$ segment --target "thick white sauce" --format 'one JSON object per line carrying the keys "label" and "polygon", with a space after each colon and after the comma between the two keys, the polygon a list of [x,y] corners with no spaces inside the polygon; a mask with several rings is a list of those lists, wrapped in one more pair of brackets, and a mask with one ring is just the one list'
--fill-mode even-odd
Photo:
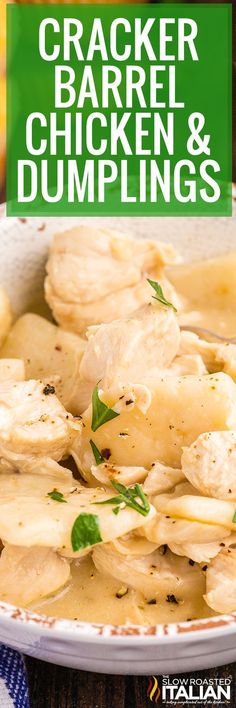
{"label": "thick white sauce", "polygon": [[215,614],[206,604],[202,597],[204,582],[203,572],[199,569],[199,591],[194,599],[188,591],[188,587],[182,588],[181,595],[177,598],[178,604],[168,602],[166,597],[162,597],[156,604],[148,604],[143,595],[139,592],[129,588],[127,594],[120,598],[115,597],[121,588],[121,582],[98,572],[93,563],[90,556],[88,556],[72,567],[72,578],[68,586],[56,596],[45,600],[38,604],[33,606],[38,612],[62,618],[77,619],[83,621],[117,624],[130,623],[144,625],[182,621],[203,617],[208,617]]}

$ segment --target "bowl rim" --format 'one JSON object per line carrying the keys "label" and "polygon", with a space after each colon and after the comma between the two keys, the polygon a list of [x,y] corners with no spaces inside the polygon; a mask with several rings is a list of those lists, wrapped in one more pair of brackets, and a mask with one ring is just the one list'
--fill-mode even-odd
{"label": "bowl rim", "polygon": [[149,643],[157,643],[159,639],[164,644],[175,641],[179,643],[188,637],[188,641],[209,637],[213,632],[214,638],[225,632],[226,627],[229,633],[234,633],[236,629],[236,612],[180,622],[151,625],[142,625],[130,624],[116,625],[104,623],[83,621],[56,617],[39,613],[27,608],[22,608],[0,600],[0,620],[9,625],[21,624],[31,627],[36,634],[48,633],[71,640],[89,643],[105,640],[107,644],[120,640],[128,644],[135,641]]}

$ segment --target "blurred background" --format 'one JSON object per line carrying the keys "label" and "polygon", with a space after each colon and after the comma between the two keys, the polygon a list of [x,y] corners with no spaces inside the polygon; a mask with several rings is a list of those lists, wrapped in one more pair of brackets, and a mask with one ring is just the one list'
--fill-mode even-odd
{"label": "blurred background", "polygon": [[[0,0],[0,203],[5,200],[6,190],[6,0]],[[236,0],[233,0],[232,6],[233,12],[233,152],[232,156],[233,160],[233,181],[236,182]],[[87,0],[44,0],[32,0],[33,3],[40,4],[55,4],[53,3],[68,4],[71,2],[81,4],[87,4]],[[112,0],[100,0],[103,4],[107,3],[114,4]],[[89,4],[98,4],[99,0],[89,0]],[[162,0],[159,4],[169,4],[169,0]],[[124,0],[116,0],[116,4],[124,4]],[[129,0],[129,2],[145,2],[145,0]],[[208,4],[218,4],[213,0],[208,0]],[[227,0],[218,0],[222,3],[227,4]],[[194,0],[188,4],[197,4]],[[172,0],[172,3],[179,4]],[[28,0],[23,0],[23,2],[28,2]]]}

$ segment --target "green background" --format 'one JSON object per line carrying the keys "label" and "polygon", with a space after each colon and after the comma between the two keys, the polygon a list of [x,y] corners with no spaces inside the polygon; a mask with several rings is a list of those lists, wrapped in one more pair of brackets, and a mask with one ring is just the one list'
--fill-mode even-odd
{"label": "green background", "polygon": [[[231,7],[227,5],[185,5],[123,5],[116,6],[66,5],[7,5],[8,32],[7,61],[8,79],[7,88],[7,215],[150,215],[231,215],[231,113],[232,109],[231,84]],[[67,160],[76,156],[65,157],[62,143],[56,157],[50,156],[49,149],[41,156],[32,156],[27,153],[25,141],[25,126],[27,117],[31,112],[39,111],[47,115],[54,110],[54,65],[64,63],[62,53],[56,62],[46,62],[40,57],[38,47],[38,31],[41,20],[46,16],[55,17],[62,27],[64,17],[78,17],[85,25],[87,33],[80,43],[86,47],[94,17],[102,17],[105,35],[109,30],[111,21],[117,17],[142,17],[144,23],[147,17],[190,17],[198,23],[198,33],[195,43],[199,58],[199,62],[193,62],[188,51],[184,62],[161,62],[166,65],[176,63],[176,99],[185,101],[185,108],[175,110],[175,147],[174,156],[169,156],[163,145],[161,157],[147,156],[147,160],[156,159],[161,170],[164,159],[170,159],[172,167],[181,159],[188,159],[194,162],[197,175],[200,163],[205,159],[209,159],[207,155],[194,156],[187,153],[187,140],[189,136],[188,119],[189,114],[196,111],[202,112],[206,120],[203,132],[210,134],[211,159],[217,160],[222,170],[213,177],[221,185],[221,197],[218,202],[211,204],[203,202],[199,195],[199,188],[206,186],[198,178],[197,191],[198,195],[196,203],[179,203],[172,193],[170,204],[166,203],[159,190],[157,203],[152,203],[147,199],[146,203],[120,203],[119,182],[106,189],[106,203],[67,203],[66,186],[63,198],[59,203],[48,203],[43,201],[39,184],[37,200],[29,203],[17,203],[17,160],[22,159],[33,159],[39,166],[42,159],[50,159],[50,184],[52,195],[55,191],[56,171],[56,159],[64,159],[65,173]],[[129,164],[130,194],[134,194],[138,186],[139,160],[146,157],[125,156],[121,149],[117,157],[111,157],[109,149],[100,159],[113,159],[119,165],[120,159],[127,159]],[[84,117],[94,110],[101,110],[106,116],[113,109],[121,116],[125,109],[120,109],[111,104],[108,109],[94,109],[88,99],[83,109]],[[98,52],[93,66],[97,88],[101,87],[101,60]],[[76,79],[79,87],[82,66],[87,62],[78,62],[73,53],[70,62],[76,72]],[[82,157],[77,158],[81,170],[86,159],[98,159],[85,151]],[[174,34],[174,45],[167,45],[169,53],[177,53],[177,30]],[[124,62],[117,62],[111,57],[108,63],[117,66],[124,71]],[[149,62],[146,58],[137,63],[147,71]],[[35,138],[35,143],[48,134],[44,129]],[[155,27],[149,32],[155,47]],[[131,126],[128,136],[132,145],[134,132]],[[160,110],[163,121],[169,107]],[[59,110],[63,126],[64,109]],[[131,54],[128,64],[135,63]],[[160,100],[164,100],[164,91],[162,91]],[[161,64],[158,57],[154,64]],[[138,106],[137,111],[146,111]],[[75,108],[69,109],[75,115]],[[165,97],[168,103],[168,91]],[[147,112],[154,112],[147,107]],[[59,35],[55,35],[57,43]],[[148,102],[148,89],[146,95]]]}

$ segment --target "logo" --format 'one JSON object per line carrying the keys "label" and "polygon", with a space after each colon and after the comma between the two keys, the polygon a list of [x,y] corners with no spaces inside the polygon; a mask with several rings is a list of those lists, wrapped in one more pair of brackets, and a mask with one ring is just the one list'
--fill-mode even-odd
{"label": "logo", "polygon": [[185,703],[189,706],[191,704],[195,706],[199,703],[202,706],[216,706],[222,705],[222,700],[225,705],[230,704],[231,696],[231,688],[232,676],[225,678],[194,678],[190,677],[186,678],[164,675],[161,680],[161,688],[160,685],[160,680],[155,676],[150,677],[147,691],[147,695],[150,701],[154,703],[158,702],[160,695],[163,702],[171,706],[178,706],[181,700],[181,705]]}
{"label": "logo", "polygon": [[149,684],[147,691],[147,696],[149,697],[150,701],[157,703],[158,700],[160,696],[161,692],[158,682],[157,678],[154,676],[153,675],[150,679]]}

